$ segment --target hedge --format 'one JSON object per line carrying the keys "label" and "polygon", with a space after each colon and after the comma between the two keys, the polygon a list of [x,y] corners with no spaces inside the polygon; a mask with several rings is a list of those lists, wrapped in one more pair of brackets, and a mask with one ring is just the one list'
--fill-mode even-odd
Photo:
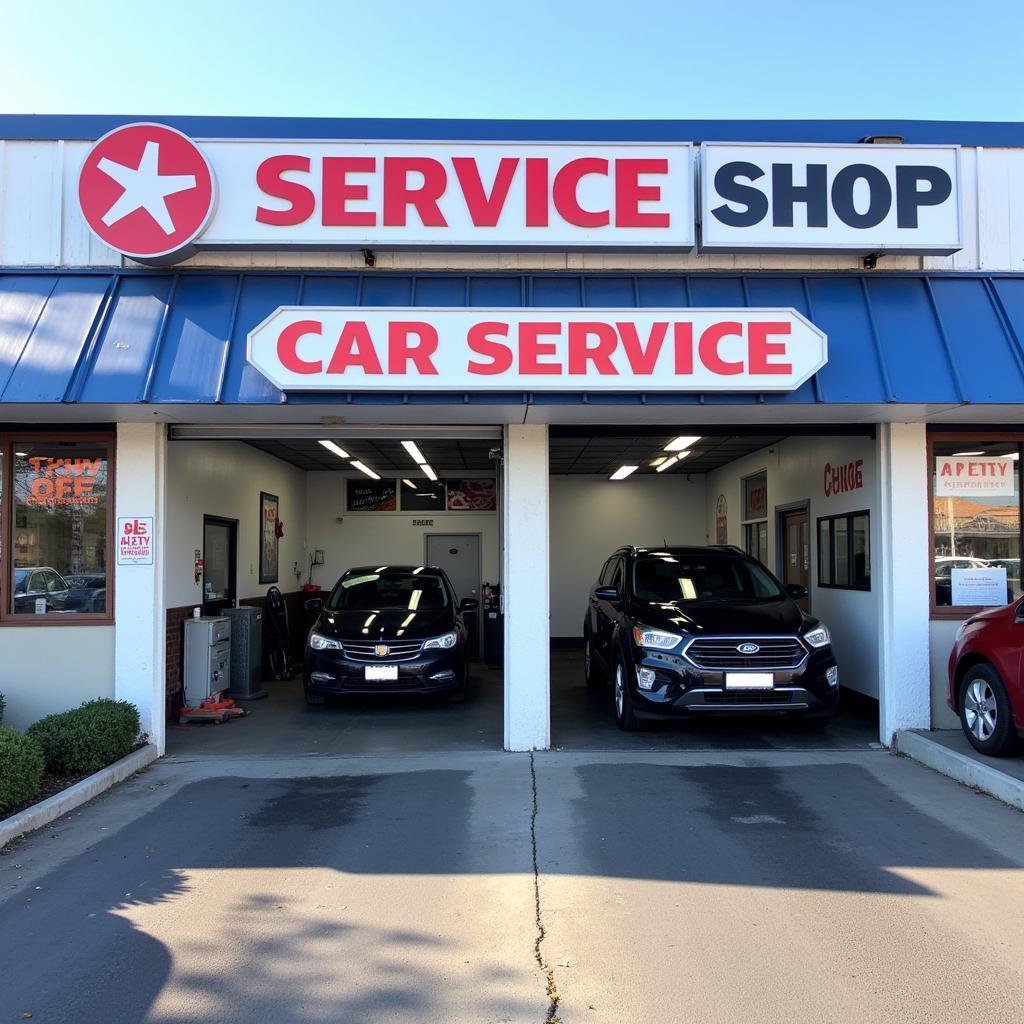
{"label": "hedge", "polygon": [[35,740],[8,727],[0,725],[0,810],[29,801],[37,794],[45,764],[45,756],[40,746]]}
{"label": "hedge", "polygon": [[26,733],[42,746],[47,770],[61,774],[93,773],[131,753],[139,737],[139,713],[135,706],[125,701],[99,699],[83,703],[78,708],[47,716],[30,726]]}

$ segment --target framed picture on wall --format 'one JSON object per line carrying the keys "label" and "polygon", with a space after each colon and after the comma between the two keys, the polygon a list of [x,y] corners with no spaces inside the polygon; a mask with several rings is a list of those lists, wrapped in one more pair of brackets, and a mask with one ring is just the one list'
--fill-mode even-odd
{"label": "framed picture on wall", "polygon": [[259,580],[260,584],[275,583],[279,581],[279,497],[265,492],[260,492],[260,535]]}

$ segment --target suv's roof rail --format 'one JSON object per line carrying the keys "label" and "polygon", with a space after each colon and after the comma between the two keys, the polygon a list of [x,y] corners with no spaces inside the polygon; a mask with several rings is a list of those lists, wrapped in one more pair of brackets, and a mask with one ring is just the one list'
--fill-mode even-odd
{"label": "suv's roof rail", "polygon": [[717,544],[713,545],[708,545],[708,547],[713,549],[730,551],[747,556],[748,554],[743,548],[738,545],[732,544]]}

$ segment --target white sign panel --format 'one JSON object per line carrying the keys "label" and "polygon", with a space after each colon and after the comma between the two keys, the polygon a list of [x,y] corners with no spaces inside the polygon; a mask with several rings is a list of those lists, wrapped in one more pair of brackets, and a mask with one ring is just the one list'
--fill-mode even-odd
{"label": "white sign panel", "polygon": [[153,517],[119,517],[117,521],[117,565],[153,565],[154,521]]}
{"label": "white sign panel", "polygon": [[756,251],[950,254],[962,248],[959,160],[958,146],[857,145],[787,145],[736,143],[703,143],[700,152],[701,201],[701,251]]}
{"label": "white sign panel", "polygon": [[965,569],[951,569],[951,600],[953,606],[998,606],[1008,603],[1007,580],[1007,569],[993,567],[991,568]]}
{"label": "white sign panel", "polygon": [[966,497],[975,496],[998,497],[1011,497],[1015,494],[1014,473],[1014,460],[1003,458],[955,457],[936,457],[935,478],[935,497]]}
{"label": "white sign panel", "polygon": [[248,361],[282,391],[674,391],[780,392],[796,389],[827,362],[826,335],[793,309],[537,309],[330,307],[281,307],[248,335]]}

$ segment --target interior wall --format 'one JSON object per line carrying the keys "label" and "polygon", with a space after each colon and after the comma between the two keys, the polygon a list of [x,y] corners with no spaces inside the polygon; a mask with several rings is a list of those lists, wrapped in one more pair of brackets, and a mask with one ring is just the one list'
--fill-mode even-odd
{"label": "interior wall", "polygon": [[[714,538],[717,498],[724,494],[727,504],[727,542],[743,547],[742,508],[742,479],[763,470],[767,470],[769,568],[779,574],[776,513],[777,508],[809,500],[810,556],[810,611],[831,629],[842,685],[875,698],[879,695],[877,651],[881,584],[877,557],[872,558],[875,574],[870,592],[824,588],[817,586],[817,518],[867,509],[871,511],[871,550],[878,551],[877,481],[874,441],[865,437],[791,437],[738,460],[707,475],[706,528],[710,537]],[[826,496],[824,486],[825,464],[837,466],[863,460],[863,485],[855,490]]]}
{"label": "interior wall", "polygon": [[[481,535],[481,569],[483,581],[496,582],[499,576],[499,513],[457,512],[345,512],[345,479],[353,474],[336,471],[307,473],[307,541],[309,550],[323,549],[326,562],[314,570],[313,582],[328,590],[349,567],[368,564],[421,564],[425,558],[425,535],[432,533],[465,533]],[[473,473],[464,475],[483,478],[494,474]]]}
{"label": "interior wall", "polygon": [[201,585],[194,580],[194,550],[203,550],[203,516],[210,515],[238,520],[238,557],[236,591],[239,601],[264,595],[272,583],[259,583],[260,517],[260,491],[266,491],[279,497],[279,518],[285,531],[279,546],[279,578],[276,585],[285,593],[299,589],[306,569],[306,473],[239,441],[203,442],[173,441],[168,444],[167,473],[167,559],[165,582],[167,607],[171,608],[202,603]]}
{"label": "interior wall", "polygon": [[634,475],[621,481],[611,481],[605,476],[551,476],[549,485],[550,523],[551,636],[580,638],[589,593],[606,558],[622,545],[702,544],[706,542],[705,509],[706,496],[704,475],[687,476],[681,472],[662,475]]}
{"label": "interior wall", "polygon": [[959,717],[946,705],[946,696],[948,684],[948,661],[955,641],[956,633],[963,620],[930,620],[929,627],[931,678],[931,729],[960,729]]}

